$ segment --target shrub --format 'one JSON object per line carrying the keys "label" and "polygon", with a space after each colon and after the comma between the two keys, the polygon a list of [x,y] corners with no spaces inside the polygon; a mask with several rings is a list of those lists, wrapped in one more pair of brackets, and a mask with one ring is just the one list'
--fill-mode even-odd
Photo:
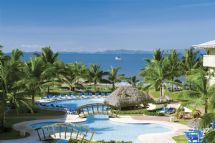
{"label": "shrub", "polygon": [[151,116],[162,116],[166,115],[163,113],[159,113],[155,111],[149,111],[145,109],[140,109],[138,110],[134,110],[120,111],[113,111],[114,113],[119,114],[143,114]]}

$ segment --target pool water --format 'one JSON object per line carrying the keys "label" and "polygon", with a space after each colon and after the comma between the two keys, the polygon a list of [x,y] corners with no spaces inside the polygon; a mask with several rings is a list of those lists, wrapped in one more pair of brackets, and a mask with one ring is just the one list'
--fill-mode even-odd
{"label": "pool water", "polygon": [[[92,116],[89,116],[85,122],[76,123],[81,125],[86,126],[90,129],[92,129],[95,133],[93,139],[96,140],[103,140],[108,141],[112,140],[119,141],[131,141],[134,143],[139,143],[138,138],[139,135],[153,133],[161,133],[171,131],[171,129],[167,127],[163,126],[159,124],[139,123],[124,123],[114,122],[110,120],[109,120],[108,116],[104,115],[96,115]],[[86,99],[74,99],[68,100],[54,101],[46,104],[56,106],[61,106],[65,108],[72,108],[74,109],[80,106],[88,104],[99,103],[104,103],[104,98],[97,98],[95,99],[90,98]],[[53,124],[58,122],[43,122],[41,123],[34,124],[33,123],[32,128],[38,128],[43,126]],[[67,142],[62,140],[61,139],[60,143]]]}
{"label": "pool water", "polygon": [[98,98],[94,99],[90,98],[85,98],[87,99],[77,99],[65,100],[55,101],[47,103],[47,105],[50,105],[48,106],[52,105],[56,107],[57,106],[61,106],[67,108],[71,108],[75,109],[80,106],[86,105],[87,104],[100,103],[104,103],[104,98]]}
{"label": "pool water", "polygon": [[[78,124],[86,126],[91,129],[95,132],[93,139],[96,140],[103,140],[108,141],[112,140],[119,141],[131,141],[134,143],[139,143],[138,139],[137,139],[139,135],[144,134],[155,133],[159,133],[171,131],[171,129],[167,127],[158,124],[142,123],[124,123],[114,122],[110,120],[109,120],[108,116],[104,115],[96,115],[86,118],[88,119],[84,122],[76,123]],[[32,126],[33,128],[37,128],[48,124],[50,125],[50,123],[44,122],[43,123],[33,124]]]}

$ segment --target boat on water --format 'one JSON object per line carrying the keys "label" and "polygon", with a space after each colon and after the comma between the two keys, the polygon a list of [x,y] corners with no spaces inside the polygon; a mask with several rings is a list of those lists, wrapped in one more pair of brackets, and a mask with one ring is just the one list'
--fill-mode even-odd
{"label": "boat on water", "polygon": [[117,56],[116,55],[115,60],[119,61],[123,59],[121,58]]}

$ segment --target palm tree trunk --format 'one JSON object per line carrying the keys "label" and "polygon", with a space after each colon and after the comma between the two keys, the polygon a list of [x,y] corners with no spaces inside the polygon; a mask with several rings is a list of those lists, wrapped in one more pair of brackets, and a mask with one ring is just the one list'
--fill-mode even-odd
{"label": "palm tree trunk", "polygon": [[2,106],[1,110],[2,108],[1,115],[1,121],[0,130],[4,130],[5,120],[5,105],[6,107],[5,100],[5,94],[7,93],[3,93],[2,99],[3,97],[2,102]]}
{"label": "palm tree trunk", "polygon": [[208,98],[205,98],[205,113],[208,113]]}
{"label": "palm tree trunk", "polygon": [[35,100],[35,95],[33,93],[32,98],[32,106],[34,106]]}
{"label": "palm tree trunk", "polygon": [[115,83],[113,81],[112,86],[112,90],[116,89],[115,88]]}
{"label": "palm tree trunk", "polygon": [[[172,93],[174,89],[174,84],[172,83]],[[174,81],[174,77],[172,77],[172,82]]]}
{"label": "palm tree trunk", "polygon": [[[5,110],[4,112],[5,103],[2,103],[2,109],[1,114],[1,118],[0,131],[1,133],[1,129],[2,131],[4,129],[5,121]],[[4,102],[4,101],[3,100],[3,102]]]}
{"label": "palm tree trunk", "polygon": [[94,88],[96,89],[97,82],[95,80],[94,83]]}
{"label": "palm tree trunk", "polygon": [[161,84],[160,91],[160,97],[164,96],[162,95],[162,91],[163,93],[162,89],[163,91],[162,86]]}
{"label": "palm tree trunk", "polygon": [[50,87],[48,85],[47,92],[48,96],[50,92]]}

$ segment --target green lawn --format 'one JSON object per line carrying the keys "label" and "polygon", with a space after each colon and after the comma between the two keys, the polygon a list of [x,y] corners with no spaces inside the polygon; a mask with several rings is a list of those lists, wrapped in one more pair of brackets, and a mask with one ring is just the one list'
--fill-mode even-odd
{"label": "green lawn", "polygon": [[186,125],[188,124],[189,120],[181,119],[177,121],[174,122]]}
{"label": "green lawn", "polygon": [[179,135],[181,136],[176,136],[172,138],[178,143],[188,143],[188,142],[184,135]]}

